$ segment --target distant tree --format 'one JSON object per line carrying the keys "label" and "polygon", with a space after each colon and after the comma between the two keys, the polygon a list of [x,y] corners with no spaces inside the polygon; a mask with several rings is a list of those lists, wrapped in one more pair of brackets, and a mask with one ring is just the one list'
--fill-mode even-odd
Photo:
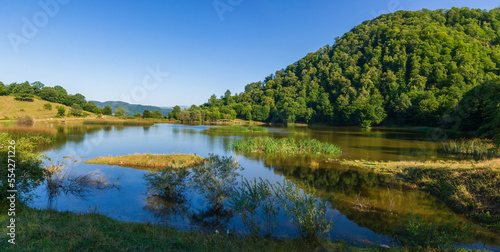
{"label": "distant tree", "polygon": [[116,116],[121,117],[125,115],[125,109],[122,107],[118,107],[115,113]]}
{"label": "distant tree", "polygon": [[105,105],[105,108],[104,106],[102,113],[103,111],[103,115],[111,115],[113,114],[113,110],[111,106],[109,105]]}
{"label": "distant tree", "polygon": [[0,96],[3,95],[5,95],[5,86],[1,81],[0,83]]}
{"label": "distant tree", "polygon": [[45,86],[44,84],[39,81],[34,81],[36,82],[31,83],[31,85],[33,88],[36,95],[40,95],[39,94],[41,91]]}
{"label": "distant tree", "polygon": [[52,105],[50,103],[46,103],[45,105],[44,103],[44,109],[48,110],[52,110]]}
{"label": "distant tree", "polygon": [[78,93],[72,96],[72,98],[73,102],[80,105],[81,106],[82,106],[87,102],[85,98],[86,97],[81,94]]}
{"label": "distant tree", "polygon": [[152,111],[150,111],[147,109],[146,108],[143,112],[142,116],[144,117],[142,118],[152,118],[153,116],[151,112]]}
{"label": "distant tree", "polygon": [[62,117],[64,116],[66,111],[65,107],[61,106],[57,106],[56,109],[57,107],[57,116]]}
{"label": "distant tree", "polygon": [[13,92],[16,98],[17,99],[23,101],[32,101],[34,96],[34,91],[33,89],[28,82],[25,82],[20,85],[16,86]]}
{"label": "distant tree", "polygon": [[171,115],[171,116],[168,117],[176,120],[179,120],[179,115],[181,111],[180,105],[179,107],[178,105],[174,107],[172,112]]}
{"label": "distant tree", "polygon": [[138,118],[142,116],[141,113],[138,113],[134,114],[134,117]]}
{"label": "distant tree", "polygon": [[153,118],[161,119],[163,116],[159,110],[155,110],[152,114]]}
{"label": "distant tree", "polygon": [[74,116],[82,116],[83,110],[80,105],[75,103],[71,107],[70,114]]}
{"label": "distant tree", "polygon": [[52,102],[58,102],[59,98],[58,97],[58,93],[54,88],[50,87],[45,87],[40,91],[39,95],[41,99]]}
{"label": "distant tree", "polygon": [[224,95],[223,100],[224,98],[225,105],[231,105],[233,102],[233,97],[232,99],[230,90],[227,90]]}

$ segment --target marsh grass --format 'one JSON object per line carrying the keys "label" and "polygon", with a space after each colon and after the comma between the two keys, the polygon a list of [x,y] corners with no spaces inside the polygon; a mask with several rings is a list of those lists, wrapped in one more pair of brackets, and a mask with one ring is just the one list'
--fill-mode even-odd
{"label": "marsh grass", "polygon": [[125,167],[136,168],[148,168],[156,170],[160,170],[165,167],[191,167],[195,165],[203,163],[205,159],[201,157],[195,155],[187,154],[172,154],[168,155],[162,154],[135,154],[133,155],[121,156],[111,157],[113,156],[105,157],[101,157],[83,162],[85,163],[96,164],[117,165]]}
{"label": "marsh grass", "polygon": [[376,172],[393,176],[405,184],[413,188],[417,188],[430,193],[441,199],[452,209],[457,212],[465,214],[476,222],[493,230],[500,230],[500,159],[491,159],[477,162],[464,160],[460,161],[429,161],[425,162],[405,161],[387,162],[355,161],[345,160],[341,162],[342,164],[370,169]]}
{"label": "marsh grass", "polygon": [[443,143],[441,147],[438,150],[439,153],[448,154],[471,157],[477,159],[487,159],[500,157],[500,153],[499,149],[494,145],[493,141],[489,140],[474,138],[476,139],[469,139],[449,140]]}
{"label": "marsh grass", "polygon": [[85,120],[82,124],[89,125],[107,125],[126,126],[151,126],[155,124],[156,123],[151,121],[135,120]]}
{"label": "marsh grass", "polygon": [[44,144],[48,144],[54,142],[57,134],[53,131],[46,129],[35,128],[29,127],[5,127],[0,129],[0,133],[5,133],[11,138],[17,140],[24,139],[28,141],[33,145]]}
{"label": "marsh grass", "polygon": [[441,222],[435,223],[425,222],[417,215],[408,214],[408,219],[396,229],[395,236],[400,244],[410,250],[426,251],[430,250],[445,251],[453,251],[456,247],[456,245],[473,238],[475,234],[471,226],[466,224],[461,224],[457,222]]}
{"label": "marsh grass", "polygon": [[250,126],[246,127],[237,125],[227,125],[229,126],[225,126],[211,127],[206,130],[209,133],[267,133],[268,131],[266,128],[257,126]]}
{"label": "marsh grass", "polygon": [[260,138],[244,139],[239,139],[231,143],[228,147],[236,151],[247,152],[251,152],[274,153],[296,155],[304,155],[311,154],[309,155],[322,154],[338,154],[342,152],[339,147],[333,144],[317,141],[319,140],[306,138],[306,139],[297,140],[293,138],[280,138],[282,139],[267,137],[258,137]]}

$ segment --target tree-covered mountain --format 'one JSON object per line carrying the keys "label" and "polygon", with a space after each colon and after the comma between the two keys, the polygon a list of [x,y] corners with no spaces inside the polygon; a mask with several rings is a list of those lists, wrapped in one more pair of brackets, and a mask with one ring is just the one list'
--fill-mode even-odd
{"label": "tree-covered mountain", "polygon": [[161,114],[165,116],[169,114],[167,113],[173,110],[170,108],[163,108],[154,106],[131,104],[125,102],[119,101],[109,101],[103,102],[93,101],[96,106],[102,109],[107,105],[111,106],[114,112],[115,111],[120,107],[123,107],[125,110],[125,115],[130,115],[130,116],[134,115],[138,113],[143,114],[144,110],[148,110],[152,112],[158,110]]}
{"label": "tree-covered mountain", "polygon": [[336,37],[333,45],[328,45],[290,65],[268,76],[264,80],[246,85],[244,92],[234,95],[228,90],[222,97],[212,96],[207,103],[199,107],[192,107],[188,110],[202,118],[210,120],[236,117],[264,121],[289,123],[298,122],[369,126],[382,123],[395,123],[415,125],[440,125],[444,117],[452,116],[465,94],[482,83],[499,80],[500,48],[500,9],[485,10],[462,8],[454,8],[449,10],[400,11],[384,15],[356,26],[340,38]]}

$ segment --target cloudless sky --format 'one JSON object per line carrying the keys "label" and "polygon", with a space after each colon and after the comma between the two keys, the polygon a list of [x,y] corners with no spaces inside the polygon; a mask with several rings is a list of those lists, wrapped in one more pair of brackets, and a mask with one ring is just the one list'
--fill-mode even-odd
{"label": "cloudless sky", "polygon": [[[62,85],[70,94],[81,93],[89,100],[105,101],[118,100],[139,104],[163,106],[201,104],[207,101],[211,94],[222,95],[228,88],[234,93],[243,91],[246,84],[263,79],[267,76],[328,44],[332,44],[335,36],[340,36],[365,20],[373,19],[380,14],[402,10],[434,9],[460,7],[491,9],[500,5],[498,1],[484,0],[455,0],[451,1],[435,0],[346,0],[170,0],[144,1],[48,0],[35,1],[0,0],[0,79],[3,83],[40,81],[49,86]],[[169,74],[162,77],[156,86],[154,78],[148,79],[148,67]],[[39,3],[57,2],[60,10],[48,14]],[[221,15],[214,6],[214,2],[231,7]],[[24,28],[26,20],[37,28],[37,33]],[[21,38],[23,43],[13,46],[12,37]],[[148,81],[144,87],[144,78]]]}

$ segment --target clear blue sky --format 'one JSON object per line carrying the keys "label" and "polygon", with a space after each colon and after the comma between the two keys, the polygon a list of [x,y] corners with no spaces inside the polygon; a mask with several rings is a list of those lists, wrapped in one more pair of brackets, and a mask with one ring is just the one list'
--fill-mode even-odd
{"label": "clear blue sky", "polygon": [[[489,0],[454,1],[430,0],[371,0],[367,1],[301,0],[216,0],[232,8],[221,15],[215,9],[213,0],[114,1],[76,0],[58,0],[59,11],[45,11],[37,1],[0,0],[0,81],[6,83],[38,80],[50,86],[61,85],[71,93],[81,93],[89,100],[123,100],[134,103],[162,106],[201,104],[208,100],[211,94],[221,95],[229,88],[233,93],[243,91],[245,85],[263,78],[327,44],[332,44],[334,37],[341,36],[356,25],[377,15],[402,9],[407,10],[450,8],[454,6],[487,9],[497,7],[500,3]],[[144,88],[143,81],[148,74],[147,66],[169,73],[156,88],[152,78]],[[28,20],[37,28],[37,32],[27,29],[24,20]],[[48,2],[57,0],[42,0],[39,2]]]}

